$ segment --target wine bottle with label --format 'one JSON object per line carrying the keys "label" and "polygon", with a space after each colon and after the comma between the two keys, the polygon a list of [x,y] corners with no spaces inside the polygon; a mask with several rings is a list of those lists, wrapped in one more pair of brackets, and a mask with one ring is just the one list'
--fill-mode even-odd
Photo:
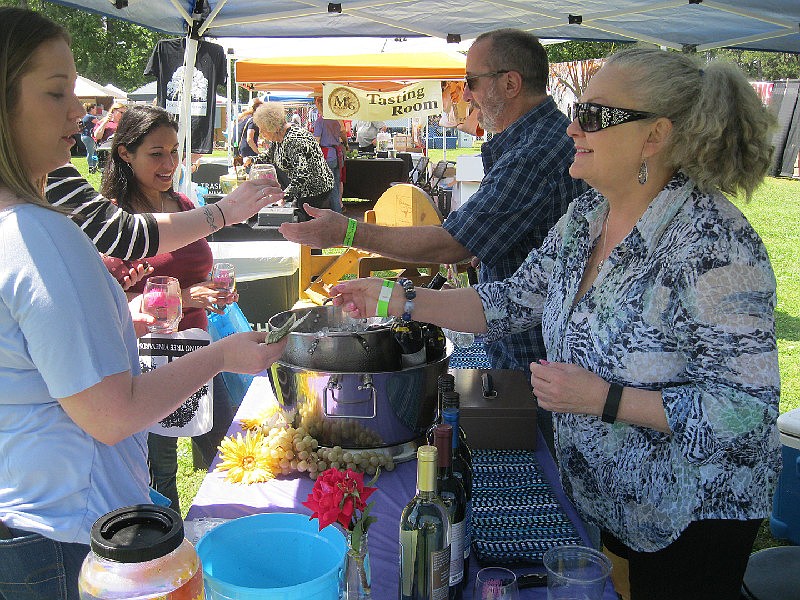
{"label": "wine bottle with label", "polygon": [[449,424],[437,425],[434,432],[435,444],[438,454],[437,487],[437,493],[447,507],[451,530],[450,579],[449,600],[462,600],[463,596],[465,562],[464,545],[466,510],[466,495],[460,480],[453,476],[451,457],[453,429]]}
{"label": "wine bottle with label", "polygon": [[[464,579],[468,581],[469,573],[468,565],[471,550],[472,530],[472,471],[471,454],[468,447],[460,442],[460,436],[452,435],[452,467],[454,476],[460,480],[464,489],[467,498],[466,521],[464,545],[464,552],[465,568]],[[457,391],[443,392],[442,405],[442,415],[444,423],[451,425],[454,432],[460,431],[459,421],[460,411],[460,395]]]}
{"label": "wine bottle with label", "polygon": [[417,450],[417,494],[403,509],[400,520],[399,549],[400,565],[399,600],[448,600],[450,568],[450,526],[447,508],[436,492],[437,451],[434,446],[422,445]]}

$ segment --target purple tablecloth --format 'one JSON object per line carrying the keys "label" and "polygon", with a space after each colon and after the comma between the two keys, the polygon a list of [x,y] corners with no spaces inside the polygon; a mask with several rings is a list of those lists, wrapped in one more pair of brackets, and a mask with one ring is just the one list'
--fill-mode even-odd
{"label": "purple tablecloth", "polygon": [[[225,473],[213,473],[218,456],[202,484],[187,515],[187,520],[209,517],[230,519],[264,512],[295,512],[310,515],[310,511],[301,505],[312,489],[313,482],[306,474],[272,480],[266,483],[249,485],[233,484],[224,481]],[[370,527],[369,546],[372,574],[373,599],[384,600],[397,597],[398,565],[398,525],[401,512],[405,505],[415,493],[416,473],[416,461],[410,461],[397,465],[394,471],[382,473],[376,484],[379,490],[370,497],[375,503],[371,514],[379,519]],[[572,520],[582,538],[588,540],[585,529],[574,508],[566,498],[559,482],[556,467],[540,435],[536,457],[542,474],[550,483],[567,516]],[[267,377],[256,377],[244,399],[230,428],[229,435],[241,430],[238,422],[241,418],[254,416],[273,401],[274,396]],[[520,600],[544,599],[547,595],[545,588],[520,589]],[[470,567],[470,580],[464,598],[472,598],[472,579],[479,568],[473,556]],[[603,600],[618,600],[610,581]],[[519,573],[545,571],[542,567],[513,569]]]}

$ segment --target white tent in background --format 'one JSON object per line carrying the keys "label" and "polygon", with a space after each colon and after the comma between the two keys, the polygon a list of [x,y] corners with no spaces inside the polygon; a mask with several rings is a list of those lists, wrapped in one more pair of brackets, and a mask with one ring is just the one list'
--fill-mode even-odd
{"label": "white tent in background", "polygon": [[111,89],[82,76],[78,75],[75,88],[75,92],[79,99],[86,101],[90,101],[100,103],[107,107],[116,99],[126,99],[127,95],[117,88]]}
{"label": "white tent in background", "polygon": [[110,83],[107,83],[104,87],[109,90],[115,92],[115,99],[120,100],[127,100],[127,92],[121,89]]}

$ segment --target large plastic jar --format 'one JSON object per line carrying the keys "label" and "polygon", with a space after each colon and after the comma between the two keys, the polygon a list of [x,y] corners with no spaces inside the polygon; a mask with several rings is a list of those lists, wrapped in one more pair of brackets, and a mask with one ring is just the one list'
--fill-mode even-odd
{"label": "large plastic jar", "polygon": [[79,591],[81,600],[141,600],[155,598],[159,600],[202,600],[204,595],[201,563],[191,542],[185,539],[182,519],[174,510],[156,505],[135,505],[110,512],[96,521],[92,527],[90,543],[91,549],[82,566],[79,578]]}

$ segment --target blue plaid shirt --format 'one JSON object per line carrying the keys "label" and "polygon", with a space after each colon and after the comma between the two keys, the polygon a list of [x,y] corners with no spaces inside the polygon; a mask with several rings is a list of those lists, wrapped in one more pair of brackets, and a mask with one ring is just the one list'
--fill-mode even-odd
{"label": "blue plaid shirt", "polygon": [[[574,144],[565,131],[570,122],[550,97],[537,106],[482,146],[481,153],[485,175],[479,188],[466,204],[450,214],[444,223],[444,228],[460,243],[480,259],[479,282],[484,283],[502,280],[512,276],[533,248],[539,248],[550,230],[564,213],[569,203],[587,189],[584,183],[570,177],[568,170],[574,155]],[[523,332],[510,334],[502,339],[487,344],[487,353],[494,368],[527,370],[530,363],[546,356],[541,327],[536,327]]]}

